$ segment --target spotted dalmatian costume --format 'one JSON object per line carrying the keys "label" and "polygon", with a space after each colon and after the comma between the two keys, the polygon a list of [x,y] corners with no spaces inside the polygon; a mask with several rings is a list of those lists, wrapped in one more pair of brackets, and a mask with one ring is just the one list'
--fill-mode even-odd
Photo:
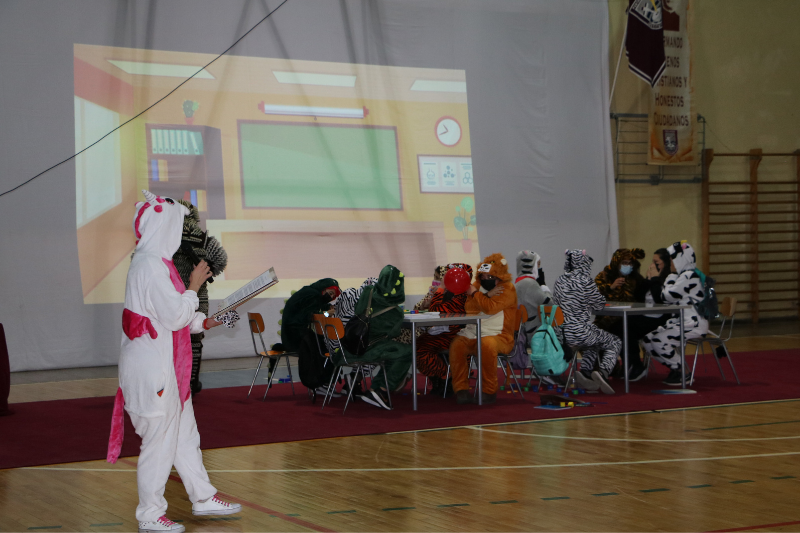
{"label": "spotted dalmatian costume", "polygon": [[556,304],[560,306],[564,315],[563,333],[566,341],[570,346],[582,348],[581,373],[589,377],[600,353],[599,367],[605,378],[611,373],[620,353],[622,343],[618,337],[599,328],[593,324],[592,311],[602,310],[605,305],[605,300],[591,276],[591,266],[593,259],[587,255],[585,250],[566,250],[565,273],[558,278],[553,289],[553,298]]}
{"label": "spotted dalmatian costume", "polygon": [[[705,293],[700,276],[695,272],[696,257],[691,244],[678,242],[667,248],[677,273],[673,273],[667,276],[662,291],[663,303],[682,305],[689,305],[693,307],[684,310],[684,334],[686,340],[702,337],[708,333],[708,321],[700,316],[694,306],[703,300]],[[645,350],[672,370],[680,369],[680,318],[671,318],[665,325],[646,335],[643,340]]]}

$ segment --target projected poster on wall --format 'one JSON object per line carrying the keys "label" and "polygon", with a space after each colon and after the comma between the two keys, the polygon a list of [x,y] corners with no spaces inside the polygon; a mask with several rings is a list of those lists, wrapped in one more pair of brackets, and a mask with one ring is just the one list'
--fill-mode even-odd
{"label": "projected poster on wall", "polygon": [[[437,265],[453,262],[475,263],[479,260],[465,71],[225,56],[214,63],[157,106],[76,158],[76,221],[84,303],[122,303],[128,266],[135,242],[131,227],[135,202],[142,199],[141,188],[196,204],[203,228],[219,239],[229,256],[228,268],[209,288],[211,298],[219,300],[272,265],[282,281],[268,296],[285,298],[291,291],[322,277],[335,277],[343,287],[356,286],[387,264],[394,264],[406,274],[408,294],[424,294]],[[213,58],[206,54],[74,45],[76,150],[82,149],[163,96]]]}

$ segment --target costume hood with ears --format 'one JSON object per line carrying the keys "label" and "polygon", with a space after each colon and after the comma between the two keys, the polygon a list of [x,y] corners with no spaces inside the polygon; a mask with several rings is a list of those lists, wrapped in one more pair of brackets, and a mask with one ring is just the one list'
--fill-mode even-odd
{"label": "costume hood with ears", "polygon": [[586,253],[586,249],[582,250],[575,249],[571,250],[567,249],[565,252],[566,257],[564,269],[566,273],[574,273],[582,275],[589,276],[591,271],[591,266],[594,260]]}
{"label": "costume hood with ears", "polygon": [[391,265],[386,265],[380,272],[375,288],[372,305],[374,310],[383,307],[396,306],[404,303],[405,299],[404,284],[404,274],[398,269]]}
{"label": "costume hood with ears", "polygon": [[180,247],[184,217],[190,214],[189,209],[170,198],[157,196],[147,190],[142,190],[146,201],[136,203],[136,210],[133,221],[133,227],[137,240],[135,253],[153,254],[171,261],[175,253]]}
{"label": "costume hood with ears", "polygon": [[696,267],[696,256],[692,246],[685,241],[672,243],[667,249],[677,272],[679,274],[685,271],[694,270]]}
{"label": "costume hood with ears", "polygon": [[516,259],[516,270],[518,279],[525,276],[531,277],[536,280],[538,280],[538,266],[541,258],[538,254],[528,250],[523,250],[518,253]]}
{"label": "costume hood with ears", "polygon": [[476,272],[474,285],[479,288],[480,284],[480,280],[478,274],[487,273],[504,283],[511,281],[511,275],[508,270],[508,265],[507,261],[501,253],[495,253],[484,258],[484,259],[476,268]]}
{"label": "costume hood with ears", "polygon": [[455,268],[459,268],[467,272],[471,279],[473,275],[473,271],[472,266],[465,263],[451,263],[445,266],[446,271]]}
{"label": "costume hood with ears", "polygon": [[614,252],[610,264],[605,269],[610,273],[615,274],[619,274],[619,268],[623,260],[630,260],[633,267],[633,272],[637,272],[640,270],[641,264],[639,260],[645,258],[645,253],[643,249],[639,248],[634,248],[630,249],[624,248],[620,248]]}

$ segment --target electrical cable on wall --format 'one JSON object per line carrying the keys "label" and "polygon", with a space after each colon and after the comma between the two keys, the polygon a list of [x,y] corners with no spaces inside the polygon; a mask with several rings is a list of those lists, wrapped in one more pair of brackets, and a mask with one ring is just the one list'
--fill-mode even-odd
{"label": "electrical cable on wall", "polygon": [[225,55],[257,27],[265,21],[280,8],[290,0],[283,0],[276,8],[271,11],[254,25],[225,50],[189,77],[184,80],[169,92],[158,100],[131,118],[110,131],[91,144],[67,158],[55,164],[18,185],[10,189],[0,193],[0,197],[4,196],[11,193],[38,178],[53,169],[73,159],[94,146],[110,135],[119,130],[124,126],[141,116],[163,101],[175,92],[182,86],[192,79],[220,58]]}

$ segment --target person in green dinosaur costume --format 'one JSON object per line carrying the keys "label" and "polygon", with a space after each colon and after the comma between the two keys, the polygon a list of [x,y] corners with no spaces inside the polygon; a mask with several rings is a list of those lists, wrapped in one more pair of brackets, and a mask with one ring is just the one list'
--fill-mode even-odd
{"label": "person in green dinosaur costume", "polygon": [[[206,261],[212,272],[212,278],[202,284],[198,293],[199,303],[198,311],[207,315],[209,311],[208,283],[213,281],[213,277],[217,276],[223,272],[227,265],[227,254],[217,239],[202,230],[199,224],[200,220],[198,208],[186,200],[178,200],[178,202],[188,208],[190,213],[184,219],[180,247],[173,257],[173,262],[185,286],[189,287],[189,278],[194,267],[202,260]],[[202,356],[204,333],[191,334],[192,358],[192,369],[190,383],[192,394],[199,393],[202,389],[202,384],[199,379]]]}
{"label": "person in green dinosaur costume", "polygon": [[[360,358],[346,353],[348,360],[369,361],[385,361],[386,380],[382,371],[372,379],[371,390],[360,397],[366,402],[385,409],[391,409],[386,383],[388,381],[389,390],[396,391],[404,386],[412,363],[412,346],[395,341],[400,334],[403,320],[403,312],[399,306],[405,302],[404,281],[404,274],[394,266],[388,265],[382,269],[377,282],[373,288],[365,288],[355,308],[355,317],[366,313],[369,299],[372,293],[371,305],[372,313],[376,315],[370,319],[370,347]],[[336,352],[333,358],[341,357],[340,352]],[[378,315],[382,310],[391,309]]]}
{"label": "person in green dinosaur costume", "polygon": [[338,282],[331,278],[324,278],[300,289],[289,298],[284,308],[281,327],[281,346],[273,346],[274,350],[282,350],[295,352],[299,349],[301,341],[313,319],[313,315],[328,310],[331,301],[337,298],[341,293]]}

